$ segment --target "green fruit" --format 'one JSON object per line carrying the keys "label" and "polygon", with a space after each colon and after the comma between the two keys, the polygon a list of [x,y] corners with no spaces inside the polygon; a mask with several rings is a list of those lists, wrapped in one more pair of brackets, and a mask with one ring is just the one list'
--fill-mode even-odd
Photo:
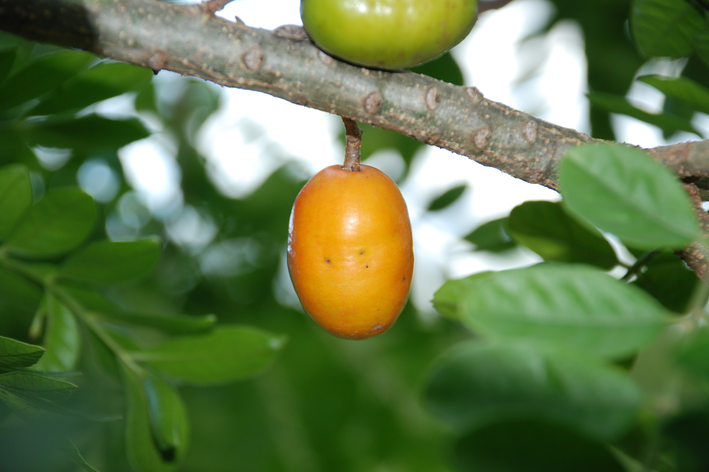
{"label": "green fruit", "polygon": [[476,20],[477,0],[301,0],[301,15],[304,27],[315,44],[327,53],[357,65],[392,70],[412,67],[436,58],[457,44],[468,35]]}

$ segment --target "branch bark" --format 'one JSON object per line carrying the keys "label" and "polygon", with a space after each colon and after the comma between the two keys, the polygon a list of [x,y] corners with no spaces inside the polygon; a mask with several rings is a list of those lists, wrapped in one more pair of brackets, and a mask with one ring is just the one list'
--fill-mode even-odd
{"label": "branch bark", "polygon": [[[155,71],[168,70],[209,80],[224,86],[260,91],[299,104],[405,134],[425,143],[447,149],[526,181],[557,189],[556,171],[559,160],[570,147],[593,141],[588,135],[543,121],[525,113],[486,99],[475,87],[461,87],[409,72],[384,72],[353,66],[326,55],[293,28],[279,28],[273,32],[227,21],[214,16],[198,5],[181,5],[148,0],[0,0],[0,29],[34,40],[87,50],[102,56],[147,67]],[[697,178],[709,175],[709,140],[649,150],[683,178]]]}
{"label": "branch bark", "polygon": [[[211,0],[206,6],[165,3],[153,0],[0,0],[0,28],[31,40],[86,50],[102,56],[147,67],[155,71],[168,70],[209,80],[220,85],[263,92],[292,102],[407,135],[425,143],[449,150],[528,182],[558,190],[557,165],[570,147],[596,140],[583,133],[549,123],[499,103],[485,99],[477,88],[456,86],[410,72],[386,72],[357,67],[332,58],[315,47],[301,28],[289,26],[270,31],[246,26],[240,22],[230,22],[213,15],[213,10],[229,2],[225,0]],[[647,151],[687,181],[693,182],[703,190],[709,180],[709,140],[653,148]]]}

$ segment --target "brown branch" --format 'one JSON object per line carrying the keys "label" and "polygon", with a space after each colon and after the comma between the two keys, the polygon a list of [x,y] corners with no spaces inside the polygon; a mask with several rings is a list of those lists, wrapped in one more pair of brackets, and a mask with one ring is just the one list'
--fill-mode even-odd
{"label": "brown branch", "polygon": [[354,120],[346,117],[342,117],[346,130],[346,142],[344,164],[342,168],[349,171],[356,172],[360,171],[362,136],[363,132]]}
{"label": "brown branch", "polygon": [[261,91],[294,103],[318,109],[407,135],[426,143],[450,150],[524,180],[556,189],[556,170],[558,161],[568,148],[592,140],[587,135],[545,122],[525,113],[486,99],[476,88],[455,86],[429,77],[408,72],[375,71],[343,63],[325,54],[308,41],[294,39],[262,29],[250,28],[207,14],[197,5],[179,5],[148,0],[116,0],[112,3],[96,0],[0,0],[0,28],[30,39],[84,49],[103,56],[148,67],[156,71],[164,69],[209,80],[225,86]]}
{"label": "brown branch", "polygon": [[[147,67],[155,71],[168,70],[209,80],[225,86],[259,91],[299,104],[400,133],[468,157],[484,165],[494,167],[519,179],[557,189],[557,166],[569,148],[595,140],[583,133],[546,122],[523,112],[486,99],[477,88],[456,86],[415,73],[374,71],[341,62],[318,50],[297,27],[283,27],[272,32],[226,21],[198,5],[180,5],[148,0],[0,0],[0,29],[37,41],[87,50],[102,56]],[[649,149],[650,153],[683,178],[700,184],[709,178],[709,140]],[[695,261],[709,260],[709,253],[694,252]],[[224,5],[226,1],[210,0],[209,6]]]}
{"label": "brown branch", "polygon": [[227,4],[232,2],[234,0],[203,0],[199,5],[205,13],[209,14],[213,14],[223,9]]}
{"label": "brown branch", "polygon": [[[709,247],[703,242],[697,241],[681,251],[676,252],[705,284],[709,286]],[[693,184],[686,184],[685,187],[693,202],[696,210],[700,225],[705,235],[709,234],[709,215],[702,207],[702,202],[699,189]]]}
{"label": "brown branch", "polygon": [[[34,40],[87,50],[106,57],[151,68],[155,71],[168,70],[205,79],[226,86],[259,91],[302,105],[332,113],[410,136],[420,141],[452,151],[526,181],[557,189],[556,169],[559,161],[570,147],[592,141],[586,134],[552,124],[485,98],[477,88],[456,86],[414,73],[375,71],[346,64],[323,53],[293,28],[280,28],[273,32],[227,21],[208,13],[199,5],[183,5],[145,0],[0,0],[0,29]],[[684,178],[709,176],[709,140],[652,149],[651,153]],[[224,4],[225,0],[210,0],[211,5]]]}

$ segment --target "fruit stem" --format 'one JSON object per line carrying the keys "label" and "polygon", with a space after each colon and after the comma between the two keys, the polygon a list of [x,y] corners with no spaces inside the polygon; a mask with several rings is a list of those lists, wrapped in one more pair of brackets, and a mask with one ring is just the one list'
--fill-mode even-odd
{"label": "fruit stem", "polygon": [[346,143],[344,164],[341,169],[356,172],[360,171],[361,147],[363,131],[359,127],[356,121],[343,116],[342,119],[346,129]]}

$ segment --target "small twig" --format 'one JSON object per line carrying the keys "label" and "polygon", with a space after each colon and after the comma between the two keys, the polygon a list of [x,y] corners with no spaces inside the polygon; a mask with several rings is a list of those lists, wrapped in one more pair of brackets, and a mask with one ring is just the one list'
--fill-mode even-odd
{"label": "small twig", "polygon": [[[704,284],[709,285],[709,248],[704,241],[697,241],[683,250],[676,253],[697,275],[701,279]],[[685,184],[685,187],[693,202],[699,219],[700,224],[705,235],[709,234],[709,215],[703,208],[699,190],[695,184]]]}
{"label": "small twig", "polygon": [[356,121],[343,116],[342,119],[346,129],[346,143],[344,165],[341,167],[345,170],[356,172],[360,171],[361,148],[363,131],[359,127]]}
{"label": "small twig", "polygon": [[199,5],[205,13],[209,14],[213,14],[221,10],[229,3],[234,0],[205,0]]}
{"label": "small twig", "polygon": [[650,262],[655,257],[660,254],[660,250],[653,250],[646,253],[642,256],[628,269],[626,274],[620,279],[624,281],[629,281],[632,277],[639,274],[642,268]]}

